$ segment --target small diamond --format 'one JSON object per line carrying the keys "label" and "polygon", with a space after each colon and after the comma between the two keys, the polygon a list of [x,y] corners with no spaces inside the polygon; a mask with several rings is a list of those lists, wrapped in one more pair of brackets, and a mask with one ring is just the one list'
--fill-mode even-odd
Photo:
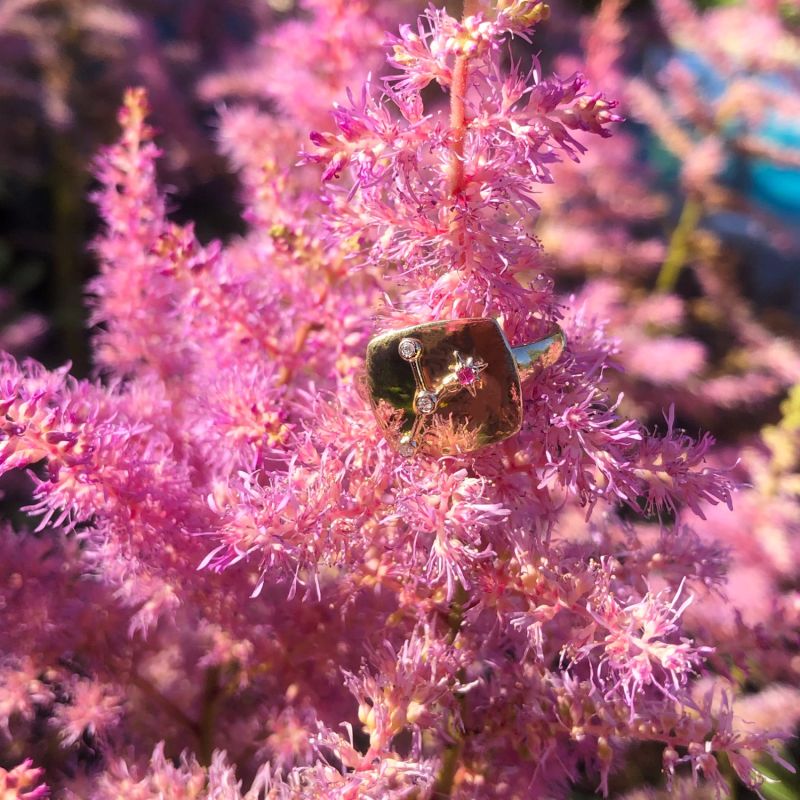
{"label": "small diamond", "polygon": [[427,392],[422,392],[417,395],[415,403],[416,404],[416,408],[419,413],[428,415],[435,411],[437,403],[437,397],[435,394]]}
{"label": "small diamond", "polygon": [[405,360],[410,361],[416,359],[422,351],[422,345],[419,340],[412,338],[404,338],[399,342],[398,350],[401,357]]}
{"label": "small diamond", "polygon": [[409,458],[414,456],[418,447],[418,442],[411,440],[403,441],[399,444],[398,449],[399,454],[404,457]]}

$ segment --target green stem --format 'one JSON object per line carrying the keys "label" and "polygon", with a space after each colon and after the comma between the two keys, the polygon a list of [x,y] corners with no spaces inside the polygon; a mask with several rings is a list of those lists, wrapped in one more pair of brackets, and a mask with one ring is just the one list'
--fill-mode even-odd
{"label": "green stem", "polygon": [[455,777],[458,767],[463,746],[463,742],[460,738],[457,742],[447,747],[443,759],[440,771],[433,789],[432,800],[445,800],[451,796]]}
{"label": "green stem", "polygon": [[162,693],[146,679],[137,673],[130,675],[130,682],[139,689],[151,699],[155,701],[161,709],[169,713],[172,718],[192,732],[196,736],[199,738],[200,734],[198,726],[185,712],[170,699]]}
{"label": "green stem", "polygon": [[212,667],[206,671],[201,719],[199,723],[199,743],[198,758],[201,764],[208,766],[211,762],[213,748],[214,730],[220,701],[222,697],[222,692],[219,680],[221,670],[217,667]]}
{"label": "green stem", "polygon": [[682,269],[689,259],[691,239],[701,220],[703,208],[700,198],[696,195],[688,195],[686,199],[677,225],[670,239],[668,251],[656,281],[656,291],[663,293],[672,292],[676,285]]}
{"label": "green stem", "polygon": [[[432,800],[445,800],[451,796],[463,748],[463,737],[453,724],[451,726],[451,735],[455,741],[445,748],[440,771],[433,789]],[[447,623],[449,630],[448,640],[450,644],[454,642],[460,630],[468,594],[461,584],[458,584],[447,618]],[[458,697],[462,712],[464,707],[464,697]],[[464,681],[467,677],[459,670],[459,680]]]}

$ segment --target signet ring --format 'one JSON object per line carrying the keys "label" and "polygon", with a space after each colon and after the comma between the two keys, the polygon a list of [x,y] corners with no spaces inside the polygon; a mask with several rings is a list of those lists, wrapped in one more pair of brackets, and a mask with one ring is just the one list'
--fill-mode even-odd
{"label": "signet ring", "polygon": [[407,457],[423,454],[434,456],[466,453],[506,439],[519,431],[523,416],[521,386],[525,379],[556,362],[564,350],[566,339],[560,327],[554,324],[546,336],[534,342],[514,347],[510,346],[498,322],[490,317],[431,322],[378,334],[368,344],[366,359],[367,389],[375,415],[385,437],[400,454]]}

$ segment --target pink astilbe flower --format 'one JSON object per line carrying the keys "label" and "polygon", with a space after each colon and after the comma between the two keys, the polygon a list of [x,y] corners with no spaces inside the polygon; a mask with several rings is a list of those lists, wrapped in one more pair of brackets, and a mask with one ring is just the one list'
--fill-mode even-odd
{"label": "pink astilbe flower", "polygon": [[607,669],[613,676],[609,690],[621,689],[626,699],[634,706],[636,697],[645,686],[653,685],[667,694],[686,685],[687,680],[701,659],[701,655],[689,640],[669,641],[679,628],[677,622],[690,602],[690,597],[678,606],[679,593],[668,604],[665,599],[648,593],[639,601],[623,607],[608,594],[601,592],[598,609],[589,609],[595,623],[605,634],[603,642],[604,659],[599,668],[601,680],[609,681],[602,673]]}
{"label": "pink astilbe flower", "polygon": [[[120,118],[122,138],[99,157],[97,200],[104,224],[95,245],[101,271],[91,285],[96,366],[106,386],[6,358],[0,364],[1,468],[31,470],[39,540],[57,548],[13,569],[55,587],[37,606],[58,622],[35,631],[25,623],[25,592],[13,595],[9,627],[1,632],[14,647],[0,679],[15,687],[3,721],[32,743],[38,713],[72,767],[52,770],[77,796],[217,799],[566,797],[584,770],[603,793],[630,743],[655,742],[664,747],[667,774],[681,759],[721,787],[716,758],[725,754],[749,786],[748,753],[769,751],[770,734],[739,734],[725,708],[695,703],[691,684],[709,654],[705,643],[685,629],[686,596],[719,583],[725,566],[719,547],[692,534],[685,518],[731,502],[732,477],[706,463],[712,439],[691,440],[668,411],[662,436],[623,416],[605,381],[620,348],[588,312],[562,308],[529,227],[558,160],[582,155],[581,134],[606,136],[615,106],[577,76],[544,78],[538,64],[502,66],[509,34],[530,37],[546,6],[519,0],[455,18],[435,7],[387,43],[391,71],[381,94],[374,79],[333,109],[334,127],[320,125],[297,168],[302,128],[328,98],[309,89],[295,115],[287,102],[281,117],[248,107],[224,111],[218,138],[242,179],[247,231],[229,243],[199,241],[191,225],[174,224],[155,179],[158,154],[142,90],[128,91]],[[377,324],[494,315],[513,344],[541,335],[560,319],[571,342],[563,358],[525,384],[523,429],[505,442],[464,457],[403,459],[383,439],[362,386],[364,349]],[[327,23],[351,12],[315,3],[285,31],[342,52],[342,65],[354,65],[361,50],[351,31]],[[623,523],[621,509],[667,518],[682,512],[678,526]],[[291,73],[312,74],[306,53],[296,52]],[[433,81],[451,100],[449,115],[429,89]],[[98,765],[91,773],[79,766],[89,748]],[[51,574],[64,552],[65,571]]]}
{"label": "pink astilbe flower", "polygon": [[445,729],[451,726],[459,727],[458,695],[470,689],[458,679],[459,672],[468,665],[455,646],[442,640],[434,631],[414,632],[397,653],[388,643],[375,659],[376,674],[346,675],[351,693],[359,700],[359,719],[370,738],[371,753],[389,752],[393,737],[410,726],[414,734],[413,751],[418,758],[423,752],[422,732],[435,724]]}
{"label": "pink astilbe flower", "polygon": [[58,705],[54,715],[54,723],[59,730],[61,739],[65,748],[76,743],[83,734],[94,736],[104,736],[108,730],[113,729],[117,724],[121,715],[121,700],[113,690],[96,682],[77,680],[68,688],[69,698]]}
{"label": "pink astilbe flower", "polygon": [[301,0],[301,19],[291,20],[278,27],[265,28],[256,44],[224,70],[205,77],[199,84],[199,94],[203,99],[215,101],[233,96],[237,101],[267,99],[277,102],[283,111],[305,127],[327,126],[328,108],[343,95],[349,86],[360,82],[365,74],[381,68],[383,60],[381,46],[387,28],[392,28],[403,14],[413,14],[425,4],[416,0],[403,0],[390,3],[378,0]]}
{"label": "pink astilbe flower", "polygon": [[510,512],[497,503],[487,503],[484,498],[485,486],[481,480],[468,477],[466,469],[450,473],[438,472],[414,486],[413,492],[399,494],[396,500],[396,512],[382,521],[389,523],[401,520],[416,532],[416,545],[429,549],[430,554],[425,569],[425,578],[434,585],[445,583],[447,600],[453,600],[458,584],[466,589],[470,588],[470,564],[481,559],[490,559],[494,555],[490,546],[483,543],[481,532],[506,518]]}
{"label": "pink astilbe flower", "polygon": [[191,6],[156,6],[146,0],[127,2],[87,0],[74,6],[54,6],[44,0],[5,0],[0,6],[0,48],[6,56],[0,66],[0,108],[5,118],[26,118],[28,126],[8,125],[0,134],[4,171],[27,176],[42,174],[52,166],[41,152],[42,137],[55,137],[64,149],[73,176],[59,176],[70,181],[70,188],[83,187],[85,163],[108,132],[113,105],[125,86],[138,82],[148,85],[161,118],[175,138],[169,147],[168,160],[173,168],[213,169],[213,153],[196,120],[195,93],[186,89],[208,70],[207,62],[214,62],[241,44],[241,32],[237,35],[235,25],[261,26],[274,18],[267,3],[233,0],[224,13],[216,3],[200,0]]}
{"label": "pink astilbe flower", "polygon": [[800,606],[796,589],[799,562],[797,488],[800,469],[800,441],[798,419],[799,395],[796,388],[782,404],[783,417],[778,424],[764,428],[759,437],[741,451],[738,469],[747,487],[740,492],[736,515],[720,516],[709,507],[707,520],[696,525],[698,534],[708,544],[716,543],[729,549],[729,578],[721,594],[703,594],[688,614],[688,624],[704,636],[719,641],[716,655],[760,676],[759,686],[768,686],[771,681],[795,685],[800,671],[800,665],[794,655],[800,640]]}
{"label": "pink astilbe flower", "polygon": [[[452,264],[465,272],[460,276],[452,275],[446,294],[439,300],[422,289],[406,293],[405,304],[417,314],[454,315],[506,314],[513,325],[525,323],[525,301],[514,275],[530,269],[536,257],[523,223],[533,203],[536,184],[550,182],[549,166],[562,154],[573,158],[584,149],[569,132],[575,129],[601,133],[614,120],[613,103],[586,92],[583,77],[541,79],[537,65],[527,70],[516,64],[508,77],[497,74],[497,48],[509,23],[502,14],[498,19],[468,18],[461,24],[442,11],[433,10],[422,20],[419,35],[406,30],[393,44],[392,62],[401,72],[388,80],[388,96],[403,115],[398,120],[375,98],[370,85],[333,113],[339,133],[313,133],[307,159],[325,164],[324,179],[332,179],[352,164],[355,178],[347,200],[331,198],[336,235],[368,237],[371,260],[406,264],[402,274],[426,286],[447,276],[441,265]],[[433,80],[459,98],[470,121],[450,130],[445,108],[424,109],[420,90]],[[470,63],[467,79],[462,73],[467,58]]]}
{"label": "pink astilbe flower", "polygon": [[306,710],[296,710],[291,706],[272,713],[269,722],[270,732],[264,744],[263,753],[278,770],[287,771],[293,767],[313,763],[315,754],[312,746],[313,732],[317,728],[313,713]]}
{"label": "pink astilbe flower", "polygon": [[642,297],[635,304],[628,301],[627,294],[628,287],[621,281],[598,278],[587,283],[576,297],[576,305],[584,304],[591,313],[604,320],[608,329],[619,342],[619,352],[615,353],[615,359],[625,371],[625,378],[635,378],[659,386],[676,386],[684,388],[694,383],[693,379],[705,369],[708,358],[707,349],[702,343],[687,336],[674,335],[686,322],[686,307],[682,300],[675,295]]}
{"label": "pink astilbe flower", "polygon": [[[429,795],[435,784],[434,765],[429,761],[406,761],[399,758],[394,759],[374,760],[369,764],[354,746],[352,739],[352,729],[348,729],[348,737],[328,731],[322,732],[316,740],[323,754],[315,766],[293,770],[284,777],[278,773],[266,775],[258,789],[269,800],[291,800],[298,797],[319,798],[323,800],[357,797],[381,797],[390,800],[406,800],[420,794],[424,796]],[[327,760],[334,762],[337,766],[330,765]]]}
{"label": "pink astilbe flower", "polygon": [[206,770],[193,758],[187,754],[182,754],[179,763],[175,764],[165,756],[163,747],[159,746],[154,751],[145,770],[131,769],[123,761],[117,764],[99,781],[91,795],[98,800],[111,800],[122,796],[144,800],[159,798],[166,800],[254,800],[262,796],[264,785],[269,779],[268,775],[257,778],[251,790],[244,792],[232,769],[222,753],[215,753],[212,763]]}
{"label": "pink astilbe flower", "polygon": [[[143,91],[132,95],[119,116],[126,132],[118,145],[107,152],[98,167],[104,189],[94,197],[102,210],[107,227],[106,235],[97,245],[101,276],[92,287],[97,296],[92,323],[107,323],[97,344],[98,365],[114,368],[119,374],[127,374],[142,366],[158,366],[163,374],[179,375],[185,370],[187,342],[170,329],[168,311],[175,300],[170,273],[181,265],[191,269],[201,268],[205,260],[191,237],[191,232],[166,225],[164,200],[155,187],[155,162],[160,152],[152,141],[152,131],[143,120],[148,110]],[[130,309],[130,296],[139,297],[140,307]],[[126,264],[125,272],[112,266]]]}
{"label": "pink astilbe flower", "polygon": [[26,760],[9,771],[0,767],[0,795],[6,800],[38,800],[49,797],[49,789],[44,785],[39,785],[44,771],[40,768],[34,768],[31,760]]}

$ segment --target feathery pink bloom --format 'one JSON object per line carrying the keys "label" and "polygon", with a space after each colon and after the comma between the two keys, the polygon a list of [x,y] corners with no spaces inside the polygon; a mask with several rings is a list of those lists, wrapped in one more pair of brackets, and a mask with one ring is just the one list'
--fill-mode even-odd
{"label": "feathery pink bloom", "polygon": [[[623,523],[621,513],[703,513],[730,500],[734,478],[708,462],[711,438],[690,439],[669,411],[663,436],[620,413],[620,399],[605,386],[621,347],[585,309],[563,306],[551,281],[539,275],[543,258],[529,225],[561,159],[580,159],[589,135],[604,138],[617,113],[580,75],[543,77],[539,63],[503,65],[508,34],[527,36],[546,13],[542,3],[514,1],[460,20],[433,8],[387,44],[392,74],[350,92],[311,136],[302,168],[295,166],[303,128],[330,98],[309,89],[296,113],[286,101],[280,119],[249,106],[222,113],[221,147],[242,178],[247,232],[228,243],[199,241],[192,226],[173,223],[156,181],[157,155],[143,91],[130,91],[120,116],[121,139],[99,157],[97,200],[104,223],[95,245],[101,271],[92,284],[95,362],[106,386],[6,358],[0,364],[0,468],[31,470],[42,541],[61,542],[66,527],[78,541],[53,581],[51,613],[60,633],[25,627],[24,592],[17,594],[6,636],[27,654],[3,665],[2,678],[14,691],[3,720],[32,740],[36,713],[73,749],[97,747],[98,775],[84,775],[93,798],[162,795],[249,800],[257,797],[380,798],[564,794],[586,768],[604,791],[629,742],[659,742],[669,771],[681,758],[721,786],[716,757],[724,752],[750,785],[747,750],[768,751],[770,734],[740,735],[716,705],[690,711],[693,675],[711,653],[686,625],[678,590],[715,587],[724,571],[720,548],[676,527]],[[383,440],[362,386],[363,353],[376,326],[476,315],[497,317],[512,345],[540,336],[558,321],[571,342],[563,358],[525,384],[523,429],[505,442],[467,456],[404,460]],[[309,17],[288,22],[287,40],[340,51],[345,74],[364,52],[344,22],[368,8],[312,3]],[[320,81],[306,51],[290,48],[292,74]],[[54,561],[43,555],[15,569],[41,581]],[[423,88],[433,82],[452,96],[452,116]],[[237,774],[255,779],[243,790]]]}
{"label": "feathery pink bloom", "polygon": [[4,800],[38,800],[49,797],[49,789],[43,784],[37,785],[41,780],[43,773],[43,769],[33,767],[33,762],[29,758],[9,771],[0,767],[0,791]]}

